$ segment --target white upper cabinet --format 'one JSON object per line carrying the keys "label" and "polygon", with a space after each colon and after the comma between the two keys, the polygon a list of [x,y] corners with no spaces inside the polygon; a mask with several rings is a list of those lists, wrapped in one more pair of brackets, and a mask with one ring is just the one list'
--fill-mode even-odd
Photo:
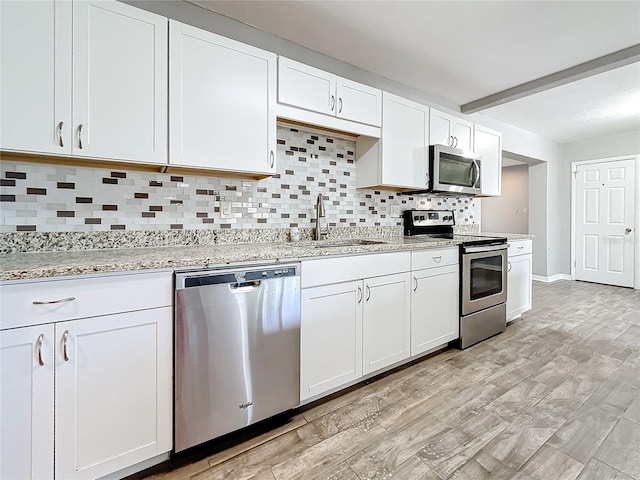
{"label": "white upper cabinet", "polygon": [[170,79],[170,164],[262,175],[275,174],[276,118],[275,111],[276,89],[276,55],[175,21],[170,21],[169,75]]}
{"label": "white upper cabinet", "polygon": [[83,0],[73,2],[73,93],[74,154],[82,156],[157,163],[166,163],[167,156],[167,19],[162,17],[116,1],[90,1]]}
{"label": "white upper cabinet", "polygon": [[474,152],[481,155],[481,194],[487,196],[500,196],[501,192],[502,148],[502,133],[476,124],[474,126]]}
{"label": "white upper cabinet", "polygon": [[72,124],[71,117],[72,29],[72,3],[67,1],[8,1],[1,4],[0,55],[0,149],[49,154],[71,154],[71,135]]}
{"label": "white upper cabinet", "polygon": [[382,94],[381,90],[348,80],[318,69],[283,57],[279,57],[278,82],[278,102],[348,120],[380,127],[382,107]]}
{"label": "white upper cabinet", "polygon": [[473,149],[473,145],[474,123],[458,118],[446,113],[431,109],[430,114],[429,141],[430,145],[438,144],[447,145],[451,147],[469,151]]}
{"label": "white upper cabinet", "polygon": [[394,95],[383,91],[383,110],[382,133],[380,140],[367,137],[357,137],[357,188],[363,188],[384,186],[402,189],[422,189],[427,188],[426,170],[428,161],[427,152],[429,124],[429,108],[425,106]]}
{"label": "white upper cabinet", "polygon": [[79,0],[73,2],[48,0],[44,1],[2,2],[2,59],[1,88],[2,106],[1,149],[26,152],[155,163],[167,163],[167,18],[112,0],[91,1]]}

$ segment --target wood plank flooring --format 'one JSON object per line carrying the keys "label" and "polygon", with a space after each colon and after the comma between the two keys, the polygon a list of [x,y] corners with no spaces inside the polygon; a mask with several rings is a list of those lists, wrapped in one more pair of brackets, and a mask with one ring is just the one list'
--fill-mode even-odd
{"label": "wood plank flooring", "polygon": [[515,479],[520,480],[640,480],[640,291],[573,281],[561,281],[549,284],[534,282],[534,308],[501,334],[464,351],[449,350],[298,414],[287,424],[262,437],[172,471],[150,477],[156,480],[207,480],[224,479],[285,480],[300,479],[355,480],[391,478],[413,480]]}

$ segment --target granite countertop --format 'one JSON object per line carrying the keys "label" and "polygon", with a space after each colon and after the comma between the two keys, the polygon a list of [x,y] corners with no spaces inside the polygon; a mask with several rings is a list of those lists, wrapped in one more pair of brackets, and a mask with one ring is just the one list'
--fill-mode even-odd
{"label": "granite countertop", "polygon": [[[362,254],[442,247],[458,245],[459,241],[437,239],[405,240],[401,237],[390,240],[379,240],[383,243],[369,245],[317,247],[320,242],[307,241],[295,242],[272,242],[138,248],[107,249],[75,251],[20,253],[0,255],[0,281],[15,280],[25,280],[51,277],[170,268],[177,269],[192,267],[196,268],[240,262],[252,262],[290,260],[317,257]],[[339,244],[345,240],[322,240],[325,245]]]}

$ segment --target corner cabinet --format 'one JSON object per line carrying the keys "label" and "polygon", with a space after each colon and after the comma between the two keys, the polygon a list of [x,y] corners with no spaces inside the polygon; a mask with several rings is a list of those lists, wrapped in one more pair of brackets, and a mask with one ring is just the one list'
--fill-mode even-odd
{"label": "corner cabinet", "polygon": [[474,125],[473,123],[443,112],[438,111],[432,108],[430,112],[429,143],[431,145],[438,144],[447,145],[451,147],[469,151],[473,150]]}
{"label": "corner cabinet", "polygon": [[522,240],[520,241],[510,241],[508,249],[507,297],[507,321],[511,321],[521,316],[522,313],[531,310],[532,306],[532,240]]}
{"label": "corner cabinet", "polygon": [[289,105],[347,120],[380,127],[382,108],[382,94],[381,90],[346,79],[313,67],[279,56],[278,63],[278,102]]}
{"label": "corner cabinet", "polygon": [[458,248],[412,251],[412,279],[413,283],[411,294],[411,356],[427,352],[459,338],[459,281]]}
{"label": "corner cabinet", "polygon": [[502,133],[477,124],[474,124],[474,152],[481,155],[481,195],[486,196],[501,196],[502,160]]}
{"label": "corner cabinet", "polygon": [[265,176],[274,174],[276,170],[276,56],[272,53],[249,46],[209,32],[174,21],[169,21],[169,65],[170,165],[200,168]]}
{"label": "corner cabinet", "polygon": [[356,150],[357,188],[390,187],[396,189],[426,189],[428,184],[427,173],[428,149],[424,148],[428,145],[429,120],[429,108],[425,106],[383,91],[383,107],[382,130],[380,139],[361,136],[357,140]]}
{"label": "corner cabinet", "polygon": [[2,6],[1,88],[2,117],[0,135],[0,149],[11,151],[164,164],[167,160],[167,18],[112,0],[91,1],[87,0],[69,1],[47,0],[40,2],[5,2]]}
{"label": "corner cabinet", "polygon": [[349,257],[307,260],[302,262],[301,343],[301,402],[316,398],[354,382],[367,375],[398,363],[409,357],[410,353],[410,255],[408,251],[381,254],[363,255]]}
{"label": "corner cabinet", "polygon": [[0,477],[5,478],[96,478],[110,474],[170,451],[172,447],[172,272],[162,272],[27,282],[6,282],[0,285],[1,307],[0,339],[2,370],[0,381],[0,409],[3,447],[0,451]]}

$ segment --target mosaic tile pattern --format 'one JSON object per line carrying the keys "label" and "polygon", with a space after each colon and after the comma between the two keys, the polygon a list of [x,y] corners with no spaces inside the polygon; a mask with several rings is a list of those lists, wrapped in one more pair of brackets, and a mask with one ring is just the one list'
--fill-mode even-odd
{"label": "mosaic tile pattern", "polygon": [[[454,209],[458,225],[476,224],[478,201],[468,197],[403,196],[392,191],[356,190],[355,141],[327,136],[286,127],[278,127],[277,172],[273,177],[257,181],[222,178],[210,176],[181,175],[92,168],[34,164],[13,160],[6,154],[0,164],[0,232],[41,232],[175,230],[312,227],[315,222],[315,200],[318,193],[323,193],[327,212],[326,227],[388,227],[401,225],[401,219],[389,217],[390,205],[400,205],[401,210],[409,208],[433,208]],[[225,218],[221,215],[221,202],[231,202],[231,215]]]}

